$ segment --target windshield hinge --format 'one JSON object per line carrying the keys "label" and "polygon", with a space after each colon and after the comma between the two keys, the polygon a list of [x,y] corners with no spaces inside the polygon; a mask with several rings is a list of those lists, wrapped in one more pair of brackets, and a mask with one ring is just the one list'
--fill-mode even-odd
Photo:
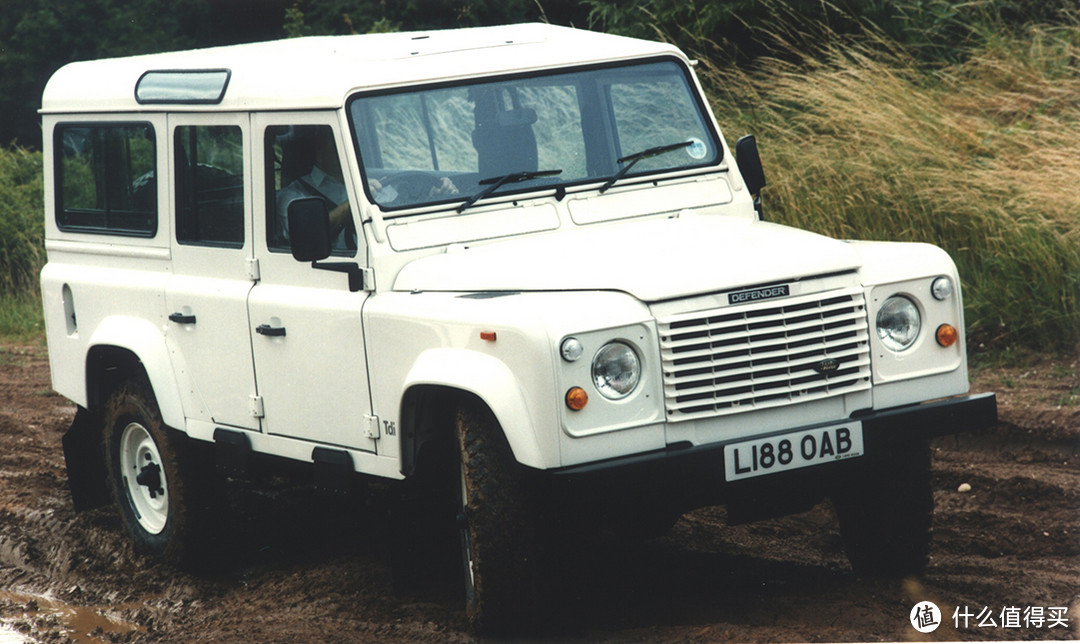
{"label": "windshield hinge", "polygon": [[247,269],[247,273],[250,279],[254,281],[259,281],[261,277],[259,260],[255,258],[246,258]]}

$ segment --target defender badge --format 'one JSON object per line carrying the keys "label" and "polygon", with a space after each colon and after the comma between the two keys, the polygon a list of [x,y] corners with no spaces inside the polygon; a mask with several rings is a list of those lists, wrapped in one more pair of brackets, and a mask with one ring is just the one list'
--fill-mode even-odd
{"label": "defender badge", "polygon": [[728,296],[729,304],[736,304],[754,301],[764,300],[782,297],[786,297],[790,295],[789,285],[783,285],[764,287],[730,293]]}

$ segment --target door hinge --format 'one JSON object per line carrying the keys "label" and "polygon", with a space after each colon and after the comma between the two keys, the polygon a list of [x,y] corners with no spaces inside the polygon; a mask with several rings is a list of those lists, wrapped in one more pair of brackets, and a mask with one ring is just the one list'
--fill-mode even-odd
{"label": "door hinge", "polygon": [[256,418],[264,418],[264,406],[263,397],[259,395],[252,395],[250,398],[250,415]]}
{"label": "door hinge", "polygon": [[364,420],[364,437],[373,440],[378,440],[381,436],[379,416],[365,415]]}
{"label": "door hinge", "polygon": [[363,283],[363,291],[374,292],[375,290],[375,276],[374,269],[370,267],[363,267],[361,268]]}
{"label": "door hinge", "polygon": [[261,278],[259,260],[255,258],[246,258],[247,269],[247,273],[250,279],[254,281],[259,281]]}

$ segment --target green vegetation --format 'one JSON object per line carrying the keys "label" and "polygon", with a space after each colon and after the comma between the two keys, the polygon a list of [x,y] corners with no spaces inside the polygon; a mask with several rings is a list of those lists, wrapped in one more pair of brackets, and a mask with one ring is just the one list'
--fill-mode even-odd
{"label": "green vegetation", "polygon": [[920,64],[907,50],[869,34],[861,38],[831,39],[798,60],[769,59],[748,71],[703,64],[718,117],[727,134],[756,133],[771,184],[765,191],[767,217],[841,238],[932,242],[946,249],[958,264],[963,282],[970,345],[1004,346],[1014,344],[1051,350],[1072,348],[1080,338],[1080,190],[1080,161],[1080,77],[1075,66],[1080,25],[1030,28],[1021,36],[1001,35],[971,51],[962,62],[932,66]]}
{"label": "green vegetation", "polygon": [[40,153],[18,148],[0,149],[0,293],[18,293],[36,288],[37,276],[44,259],[43,236],[43,208],[42,157]]}
{"label": "green vegetation", "polygon": [[38,275],[44,262],[43,225],[42,160],[41,153],[18,148],[0,149],[0,338],[23,341],[42,339],[43,328],[40,296],[38,288]]}
{"label": "green vegetation", "polygon": [[[568,2],[512,2],[494,19],[485,18],[490,3],[477,3],[479,13],[444,15],[439,26],[455,26],[540,18],[644,37],[671,39],[699,59],[698,69],[722,128],[732,140],[745,132],[757,135],[769,182],[764,194],[766,218],[843,238],[924,241],[945,247],[961,268],[970,348],[986,347],[1005,354],[1015,350],[1071,350],[1080,339],[1080,57],[1080,25],[1069,16],[1070,0],[873,0],[766,0],[635,0],[628,2],[585,0],[571,15]],[[0,335],[32,332],[41,325],[35,278],[42,262],[41,154],[12,146],[0,152]],[[261,25],[266,37],[433,26],[382,4],[336,0],[279,1],[277,23]],[[44,3],[35,13],[25,12],[10,44],[35,33],[52,34],[64,25]],[[189,40],[206,45],[223,35],[191,33]],[[4,320],[12,316],[33,320],[14,329]],[[109,4],[106,0],[78,0],[73,6]],[[194,1],[187,10],[194,16],[206,3]],[[175,19],[181,32],[190,15]],[[4,19],[0,19],[0,45],[4,44]],[[161,41],[187,46],[183,38]]]}
{"label": "green vegetation", "polygon": [[0,294],[0,340],[7,342],[32,343],[44,343],[44,326],[42,304],[39,292],[35,291],[28,291],[17,295],[7,294]]}

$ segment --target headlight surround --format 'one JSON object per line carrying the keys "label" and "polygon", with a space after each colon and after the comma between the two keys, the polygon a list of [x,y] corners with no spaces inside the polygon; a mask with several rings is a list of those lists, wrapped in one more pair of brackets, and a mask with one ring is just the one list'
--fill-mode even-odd
{"label": "headlight surround", "polygon": [[876,317],[876,330],[879,338],[885,347],[895,352],[901,352],[911,347],[918,338],[921,327],[921,317],[917,305],[907,297],[900,295],[894,295],[886,300],[879,310]]}
{"label": "headlight surround", "polygon": [[597,352],[593,360],[591,370],[593,382],[597,390],[606,398],[616,400],[624,398],[633,392],[639,384],[641,377],[641,362],[633,348],[621,341],[614,341],[606,344]]}

